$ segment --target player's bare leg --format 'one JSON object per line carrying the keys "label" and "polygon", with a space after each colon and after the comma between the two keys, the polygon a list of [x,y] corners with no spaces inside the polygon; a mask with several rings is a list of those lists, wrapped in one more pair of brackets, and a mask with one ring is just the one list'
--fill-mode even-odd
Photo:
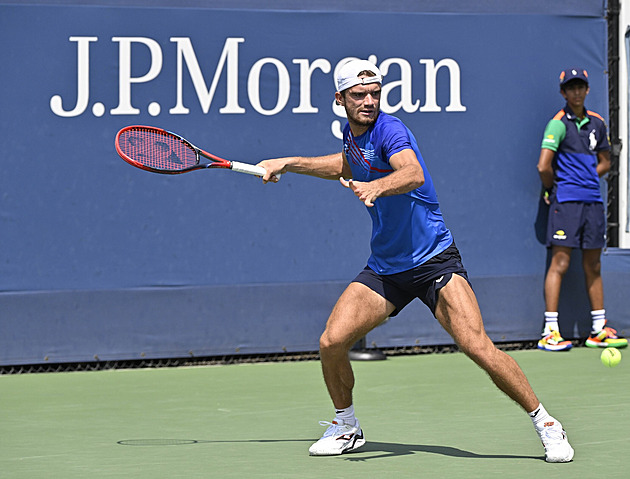
{"label": "player's bare leg", "polygon": [[453,275],[449,283],[440,290],[436,311],[436,317],[445,330],[452,336],[459,348],[486,372],[501,390],[528,412],[532,411],[538,406],[539,402],[526,377],[514,359],[505,353],[497,349],[485,332],[480,311],[474,293],[465,279],[458,275]]}
{"label": "player's bare leg", "polygon": [[485,332],[481,315],[475,295],[467,281],[460,276],[454,274],[449,283],[440,290],[436,311],[437,320],[453,338],[461,350],[486,372],[500,390],[517,403],[529,414],[544,445],[548,462],[569,462],[573,457],[574,452],[569,444],[561,424],[547,413],[540,403],[522,370],[511,356],[497,349]]}
{"label": "player's bare leg", "polygon": [[340,409],[352,405],[352,390],[354,386],[354,376],[348,356],[348,352],[355,343],[387,318],[394,309],[392,304],[363,284],[353,282],[346,289],[337,302],[328,320],[325,330],[320,339],[320,352],[322,368],[324,379],[334,406]]}
{"label": "player's bare leg", "polygon": [[363,284],[353,282],[347,288],[337,302],[328,320],[325,330],[320,339],[320,350],[321,362],[324,379],[337,414],[332,422],[323,421],[319,424],[329,426],[323,436],[309,448],[310,455],[336,455],[356,449],[366,442],[358,420],[354,416],[352,404],[352,391],[355,383],[354,376],[348,355],[349,350],[356,342],[384,320],[394,309],[393,305]]}

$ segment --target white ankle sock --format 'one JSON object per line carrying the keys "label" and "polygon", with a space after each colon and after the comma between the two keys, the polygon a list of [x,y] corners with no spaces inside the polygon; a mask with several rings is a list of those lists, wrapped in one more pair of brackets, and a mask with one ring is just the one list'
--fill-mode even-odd
{"label": "white ankle sock", "polygon": [[354,410],[354,406],[350,405],[348,408],[342,409],[335,409],[336,417],[342,420],[346,424],[355,425],[356,421]]}
{"label": "white ankle sock", "polygon": [[542,404],[540,403],[537,408],[533,411],[528,413],[536,429],[539,431],[543,429],[545,423],[554,420],[548,413]]}
{"label": "white ankle sock", "polygon": [[545,319],[545,325],[543,333],[543,336],[549,335],[551,331],[559,331],[558,320],[559,312],[551,312],[545,311],[544,315]]}
{"label": "white ankle sock", "polygon": [[591,311],[592,321],[592,333],[597,333],[601,331],[604,327],[606,323],[605,309],[600,309],[602,310],[597,310]]}

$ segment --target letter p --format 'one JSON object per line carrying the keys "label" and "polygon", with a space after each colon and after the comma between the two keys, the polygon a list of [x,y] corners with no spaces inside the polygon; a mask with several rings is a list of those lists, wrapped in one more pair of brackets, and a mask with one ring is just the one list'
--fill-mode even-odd
{"label": "letter p", "polygon": [[[156,78],[162,69],[163,59],[161,48],[157,42],[151,38],[141,37],[113,37],[112,41],[119,43],[119,103],[117,107],[109,112],[113,115],[134,114],[139,114],[140,110],[132,106],[131,101],[131,84],[148,82]],[[151,61],[149,71],[140,77],[131,77],[131,46],[133,42],[144,44],[149,48]]]}

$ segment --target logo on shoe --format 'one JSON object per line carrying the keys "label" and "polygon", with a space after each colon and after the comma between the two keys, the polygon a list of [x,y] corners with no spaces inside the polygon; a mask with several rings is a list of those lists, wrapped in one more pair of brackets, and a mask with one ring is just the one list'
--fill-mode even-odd
{"label": "logo on shoe", "polygon": [[553,421],[549,422],[545,422],[544,424],[544,427],[550,427],[554,425],[556,423]]}

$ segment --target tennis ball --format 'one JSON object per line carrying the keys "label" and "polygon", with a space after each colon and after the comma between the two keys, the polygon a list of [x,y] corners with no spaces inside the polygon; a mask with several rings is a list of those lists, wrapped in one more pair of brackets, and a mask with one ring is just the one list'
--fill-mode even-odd
{"label": "tennis ball", "polygon": [[606,366],[611,368],[616,366],[620,363],[621,359],[621,353],[618,349],[611,347],[604,349],[601,355],[601,362]]}

